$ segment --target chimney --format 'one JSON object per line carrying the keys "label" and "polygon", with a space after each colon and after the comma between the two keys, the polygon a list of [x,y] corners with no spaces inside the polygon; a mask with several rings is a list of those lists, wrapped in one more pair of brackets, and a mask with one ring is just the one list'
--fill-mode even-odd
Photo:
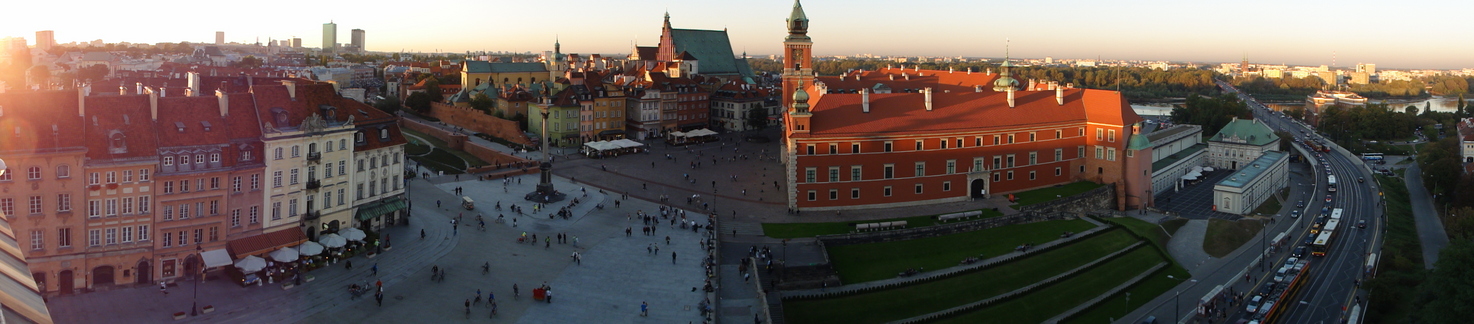
{"label": "chimney", "polygon": [[84,85],[83,87],[79,87],[77,92],[78,104],[78,112],[79,116],[86,117],[85,108],[87,92],[89,92],[89,86]]}
{"label": "chimney", "polygon": [[136,84],[136,88],[135,93],[138,94],[144,94],[144,88],[141,82],[137,82]]}
{"label": "chimney", "polygon": [[125,95],[127,94],[126,87],[122,86],[120,86],[119,89],[119,95]]}
{"label": "chimney", "polygon": [[1064,104],[1064,97],[1063,88],[1061,88],[1055,87],[1056,97],[1055,95],[1056,99],[1058,105],[1063,106]]}
{"label": "chimney", "polygon": [[215,94],[217,98],[219,111],[222,118],[228,116],[229,108],[229,104],[228,95],[222,90],[216,90]]}
{"label": "chimney", "polygon": [[982,86],[980,85],[975,85],[975,92],[982,92],[983,90]]}
{"label": "chimney", "polygon": [[144,92],[139,92],[149,95],[149,99],[151,112],[151,116],[152,120],[157,121],[158,115],[158,101],[159,93],[157,93],[151,88],[146,88]]}
{"label": "chimney", "polygon": [[1008,105],[1011,109],[1015,107],[1015,90],[1011,87],[1007,89],[1007,101]]}
{"label": "chimney", "polygon": [[201,92],[200,75],[195,72],[189,72],[186,74],[187,80],[187,87],[186,96],[192,97],[197,95]]}
{"label": "chimney", "polygon": [[968,67],[967,70],[967,74],[969,74],[970,76],[971,72],[971,67]]}
{"label": "chimney", "polygon": [[923,93],[925,97],[925,109],[930,112],[933,108],[932,92],[932,88],[927,87],[923,89]]}
{"label": "chimney", "polygon": [[910,78],[909,74],[905,73],[902,74],[902,75],[904,79],[909,81],[910,79]]}
{"label": "chimney", "polygon": [[866,113],[870,112],[870,92],[868,88],[861,88],[860,92],[862,96],[862,112]]}
{"label": "chimney", "polygon": [[893,80],[895,79],[895,75],[891,74],[888,75],[889,79],[890,80],[894,81]]}
{"label": "chimney", "polygon": [[986,69],[986,73],[984,74],[991,75],[992,73],[992,72],[991,68],[987,68],[989,69]]}
{"label": "chimney", "polygon": [[1035,91],[1037,83],[1035,79],[1029,79],[1029,83],[1027,89],[1029,91]]}
{"label": "chimney", "polygon": [[162,97],[167,97],[167,87],[160,87],[160,92],[159,96]]}
{"label": "chimney", "polygon": [[286,89],[291,100],[296,100],[295,94],[296,92],[296,82],[293,80],[282,80],[281,83]]}
{"label": "chimney", "polygon": [[954,73],[955,71],[953,67],[949,67],[949,74]]}

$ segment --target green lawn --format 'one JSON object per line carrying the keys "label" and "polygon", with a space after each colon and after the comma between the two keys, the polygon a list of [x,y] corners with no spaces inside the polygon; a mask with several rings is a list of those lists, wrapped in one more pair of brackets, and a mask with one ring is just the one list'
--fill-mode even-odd
{"label": "green lawn", "polygon": [[446,148],[446,143],[433,136],[407,129],[403,129],[409,142],[406,146],[406,155],[433,171],[442,171],[447,174],[461,174],[468,167],[487,165],[485,162],[465,152],[453,150]]}
{"label": "green lawn", "polygon": [[1127,217],[1116,217],[1112,218],[1105,218],[1106,221],[1120,225],[1134,233],[1149,240],[1156,247],[1165,251],[1169,237],[1162,227],[1138,219]]}
{"label": "green lawn", "polygon": [[1263,222],[1251,219],[1242,219],[1236,222],[1214,218],[1209,220],[1209,224],[1206,230],[1203,246],[1204,251],[1215,258],[1222,258],[1252,239],[1254,239],[1263,226]]}
{"label": "green lawn", "polygon": [[411,156],[421,155],[429,153],[433,148],[433,147],[420,143],[419,140],[415,140],[411,139],[413,140],[408,140],[408,142],[405,146],[405,154]]}
{"label": "green lawn", "polygon": [[1274,195],[1265,200],[1260,206],[1252,212],[1262,215],[1274,215],[1278,213],[1282,206],[1282,203],[1279,197],[1284,196],[1288,193],[1288,188],[1279,191],[1278,195]]}
{"label": "green lawn", "polygon": [[1087,181],[1081,181],[1060,186],[1037,189],[1013,194],[1017,197],[1016,206],[1026,206],[1046,202],[1081,193],[1104,185]]}
{"label": "green lawn", "polygon": [[1180,218],[1164,221],[1161,225],[1166,230],[1169,235],[1175,235],[1176,231],[1187,224],[1188,219]]}
{"label": "green lawn", "polygon": [[990,268],[949,278],[896,288],[826,299],[784,301],[785,320],[794,323],[882,323],[938,311],[985,299],[1020,288],[1080,266],[1139,241],[1124,231],[1114,230],[1078,242]]}
{"label": "green lawn", "polygon": [[[1070,323],[1106,323],[1110,319],[1118,319],[1126,315],[1129,311],[1141,306],[1157,296],[1171,289],[1191,276],[1188,272],[1174,261],[1168,260],[1172,265],[1153,276],[1143,280],[1125,291],[1112,296],[1093,307],[1066,321]],[[1162,227],[1132,218],[1111,218],[1106,220],[1122,225],[1140,236],[1161,240],[1154,243],[1157,249],[1165,255],[1167,236]],[[1180,227],[1186,223],[1186,219],[1178,219],[1167,222],[1177,224],[1172,230]],[[1125,293],[1131,293],[1130,303],[1128,306]],[[1166,276],[1172,275],[1173,279]]]}
{"label": "green lawn", "polygon": [[[819,223],[762,223],[765,235],[774,238],[788,238],[811,237],[820,235],[843,234],[853,232],[855,224],[895,221],[907,221],[907,228],[930,226],[936,224],[934,215],[862,221],[829,222]],[[1002,216],[1003,213],[984,208],[982,218]]]}
{"label": "green lawn", "polygon": [[441,140],[435,137],[409,129],[401,129],[407,135],[413,135],[424,139],[429,142],[429,144],[437,148],[445,151],[465,161],[472,167],[488,165],[487,163],[480,159],[466,152],[458,150],[453,150],[448,148],[448,144]]}
{"label": "green lawn", "polygon": [[934,270],[955,266],[964,258],[979,256],[990,257],[1012,252],[1014,248],[1023,243],[1039,244],[1059,239],[1060,234],[1066,231],[1081,232],[1096,226],[1086,221],[1077,219],[1012,225],[962,233],[910,240],[838,246],[827,248],[830,258],[843,283],[850,284],[892,278],[898,273],[909,268],[922,268]]}
{"label": "green lawn", "polygon": [[1088,270],[1056,283],[1021,296],[975,311],[944,319],[935,323],[1039,323],[1081,304],[1119,285],[1164,261],[1157,251],[1149,248],[1138,248]]}

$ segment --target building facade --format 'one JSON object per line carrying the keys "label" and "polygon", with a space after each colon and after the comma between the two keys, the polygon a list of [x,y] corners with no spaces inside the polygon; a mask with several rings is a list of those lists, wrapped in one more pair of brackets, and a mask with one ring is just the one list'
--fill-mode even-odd
{"label": "building facade", "polygon": [[1253,161],[1244,165],[1229,178],[1221,181],[1214,186],[1214,210],[1227,213],[1244,215],[1253,211],[1261,204],[1287,185],[1288,173],[1288,154],[1276,151],[1265,152]]}
{"label": "building facade", "polygon": [[[0,94],[0,124],[9,125],[0,135],[0,157],[5,160],[8,170],[0,174],[0,214],[5,214],[22,249],[38,292],[44,295],[71,294],[88,285],[87,265],[73,260],[84,260],[87,254],[84,236],[89,222],[88,195],[92,190],[84,164],[87,158],[83,121],[86,115],[82,104],[85,90],[40,92],[26,95],[18,93]],[[99,178],[97,190],[101,190],[102,180]]]}
{"label": "building facade", "polygon": [[1265,152],[1279,149],[1280,139],[1268,126],[1255,120],[1236,118],[1208,140],[1208,146],[1209,154],[1207,158],[1209,166],[1220,169],[1237,170],[1242,166],[1257,159]]}
{"label": "building facade", "polygon": [[[1125,185],[1129,181],[1149,182],[1150,174],[1125,176],[1128,160],[1125,152],[1130,125],[1140,120],[1118,92],[1076,89],[1061,85],[1021,88],[1005,68],[1001,74],[890,68],[874,71],[857,71],[834,77],[815,77],[812,68],[812,40],[806,35],[809,23],[801,6],[795,5],[789,19],[782,78],[786,104],[783,161],[787,172],[789,208],[815,210],[867,207],[893,207],[956,201],[1080,181]],[[1118,206],[1127,206],[1125,188],[1118,188]],[[890,88],[890,93],[870,93],[879,88]]]}
{"label": "building facade", "polygon": [[1152,189],[1155,194],[1159,194],[1172,190],[1179,189],[1181,185],[1181,177],[1191,172],[1195,167],[1206,166],[1207,144],[1201,143],[1202,135],[1201,125],[1176,125],[1145,134],[1153,149],[1152,158]]}
{"label": "building facade", "polygon": [[[387,226],[404,220],[408,216],[406,208],[408,204],[405,192],[403,153],[406,141],[396,124],[397,118],[381,111],[365,105],[344,106],[350,114],[363,117],[363,121],[355,121],[355,128],[353,150],[354,172],[351,176],[354,212],[351,226],[370,231],[378,231]],[[339,186],[335,195],[341,198],[350,192]]]}

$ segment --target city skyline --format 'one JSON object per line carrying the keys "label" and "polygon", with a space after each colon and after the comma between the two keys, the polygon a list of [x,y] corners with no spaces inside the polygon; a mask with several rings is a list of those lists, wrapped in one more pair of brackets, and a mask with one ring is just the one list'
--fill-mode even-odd
{"label": "city skyline", "polygon": [[[811,35],[826,44],[815,49],[817,55],[843,55],[1004,57],[1004,39],[1012,39],[1012,57],[1203,62],[1235,62],[1244,58],[1257,63],[1349,66],[1359,62],[1374,63],[1387,69],[1451,69],[1474,67],[1454,54],[1474,49],[1474,45],[1446,41],[1427,31],[1457,28],[1455,10],[1427,10],[1450,2],[1432,1],[1416,5],[1353,1],[1331,7],[1314,4],[1253,1],[1231,4],[1137,2],[1107,4],[1074,0],[1034,3],[927,1],[908,8],[891,8],[879,1],[804,0],[809,17],[822,28]],[[153,8],[129,7],[68,13],[72,19],[57,19],[48,15],[26,15],[0,23],[0,36],[24,37],[33,45],[36,31],[55,30],[57,43],[93,41],[143,43],[176,42],[213,43],[214,31],[225,31],[226,42],[245,43],[299,37],[307,44],[322,44],[321,26],[330,21],[340,26],[338,41],[349,40],[348,30],[363,29],[375,39],[366,50],[382,52],[446,52],[484,51],[539,52],[551,49],[556,37],[568,53],[628,53],[632,45],[653,46],[657,43],[662,14],[669,11],[674,28],[728,30],[735,52],[761,56],[779,54],[784,17],[773,13],[786,11],[794,2],[787,0],[764,0],[749,2],[677,2],[639,6],[586,0],[561,1],[556,15],[543,4],[514,2],[499,4],[482,18],[466,19],[456,15],[438,15],[446,8],[473,8],[481,4],[461,0],[437,7],[411,6],[394,10],[397,15],[383,15],[384,5],[345,7],[328,4],[270,1],[263,5],[229,9],[233,14],[194,21],[183,19],[154,19],[116,23],[117,16],[158,16]],[[43,3],[14,4],[23,12],[46,12]],[[1355,15],[1367,16],[1366,23],[1334,23]],[[976,13],[950,19],[939,11]],[[184,2],[164,3],[163,8],[183,8]],[[1405,26],[1376,22],[1419,21]],[[289,16],[278,8],[293,8]]]}

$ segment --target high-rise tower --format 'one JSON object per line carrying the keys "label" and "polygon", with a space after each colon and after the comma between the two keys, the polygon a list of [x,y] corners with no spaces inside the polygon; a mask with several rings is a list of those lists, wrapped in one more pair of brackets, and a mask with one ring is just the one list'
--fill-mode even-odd
{"label": "high-rise tower", "polygon": [[361,29],[352,29],[350,36],[351,46],[355,49],[359,51],[365,51],[365,31]]}
{"label": "high-rise tower", "polygon": [[336,33],[337,25],[331,21],[328,23],[323,24],[323,28],[322,47],[323,50],[330,50],[336,47]]}

